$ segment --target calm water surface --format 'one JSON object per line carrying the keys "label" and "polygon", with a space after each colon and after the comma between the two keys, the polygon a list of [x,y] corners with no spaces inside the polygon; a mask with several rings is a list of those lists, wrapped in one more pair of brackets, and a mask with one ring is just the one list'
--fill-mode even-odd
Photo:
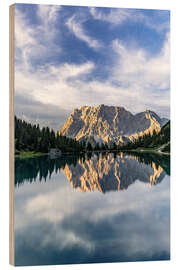
{"label": "calm water surface", "polygon": [[102,154],[93,154],[82,156],[71,156],[58,159],[51,159],[47,156],[29,159],[16,159],[15,164],[15,265],[30,265],[63,264],[102,262],[138,261],[147,260],[170,260],[170,195],[169,156],[152,155],[148,154],[139,155],[121,153],[117,154],[106,153]]}

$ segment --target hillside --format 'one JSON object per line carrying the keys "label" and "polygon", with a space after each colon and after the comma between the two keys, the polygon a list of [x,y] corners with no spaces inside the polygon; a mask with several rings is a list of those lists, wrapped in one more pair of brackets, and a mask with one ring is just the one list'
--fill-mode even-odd
{"label": "hillside", "polygon": [[132,142],[129,143],[123,148],[130,149],[145,148],[150,149],[154,149],[158,151],[159,152],[163,152],[170,153],[170,121],[169,121],[161,128],[160,132],[156,133],[155,131],[151,136],[151,134],[147,134],[137,139]]}
{"label": "hillside", "polygon": [[170,121],[168,121],[162,128],[160,134],[159,133],[160,138],[162,141],[162,146],[160,150],[163,152],[167,152],[170,153]]}

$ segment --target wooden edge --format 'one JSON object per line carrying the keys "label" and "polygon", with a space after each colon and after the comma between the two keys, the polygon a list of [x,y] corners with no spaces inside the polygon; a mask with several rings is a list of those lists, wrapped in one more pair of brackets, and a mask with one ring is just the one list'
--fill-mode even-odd
{"label": "wooden edge", "polygon": [[14,18],[15,14],[14,13],[15,5],[11,5],[9,8],[9,177],[10,175],[9,182],[9,263],[14,266],[14,212],[14,26]]}

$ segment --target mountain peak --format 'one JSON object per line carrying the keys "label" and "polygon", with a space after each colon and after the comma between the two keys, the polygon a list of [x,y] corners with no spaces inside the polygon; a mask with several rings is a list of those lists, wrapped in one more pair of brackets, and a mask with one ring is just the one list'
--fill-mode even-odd
{"label": "mountain peak", "polygon": [[97,106],[99,108],[104,107],[108,107],[108,105],[100,104],[101,105]]}
{"label": "mountain peak", "polygon": [[111,106],[101,104],[95,107],[91,106],[82,106],[75,109],[68,119],[64,124],[59,131],[59,135],[60,134],[75,138],[77,140],[82,140],[87,139],[91,141],[91,144],[99,142],[100,143],[125,143],[147,133],[151,133],[155,130],[156,132],[160,131],[161,127],[164,122],[157,114],[149,110],[134,115],[123,107]]}
{"label": "mountain peak", "polygon": [[93,108],[107,108],[105,109],[112,108],[116,108],[121,110],[125,110],[125,108],[121,106],[117,106],[109,105],[101,104],[96,107]]}

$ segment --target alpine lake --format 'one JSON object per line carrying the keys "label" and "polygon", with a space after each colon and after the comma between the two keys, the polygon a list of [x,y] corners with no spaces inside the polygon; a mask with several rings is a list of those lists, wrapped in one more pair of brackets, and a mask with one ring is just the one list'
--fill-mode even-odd
{"label": "alpine lake", "polygon": [[15,234],[15,265],[20,266],[65,264],[97,263],[165,260],[170,260],[170,155],[119,152],[110,153],[103,153],[93,153],[68,155],[57,158],[50,158],[48,155],[34,158],[15,158],[15,204],[14,208]]}

